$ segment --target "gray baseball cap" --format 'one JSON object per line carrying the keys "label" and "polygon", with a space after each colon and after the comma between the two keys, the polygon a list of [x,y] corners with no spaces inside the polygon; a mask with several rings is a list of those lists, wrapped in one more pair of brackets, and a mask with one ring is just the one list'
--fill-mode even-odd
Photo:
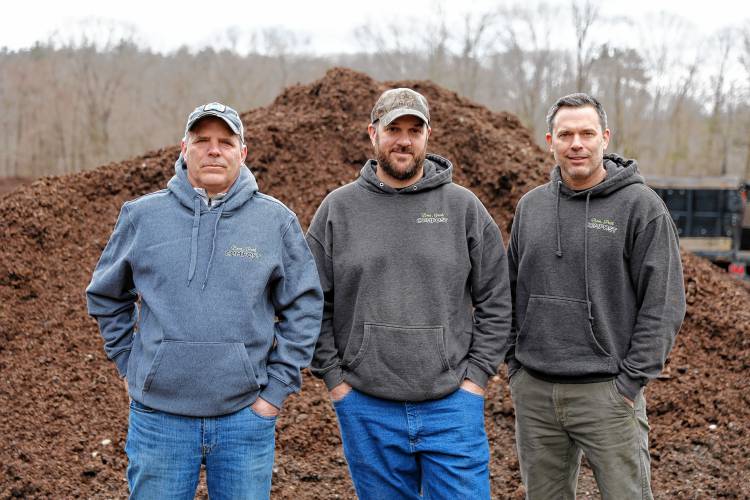
{"label": "gray baseball cap", "polygon": [[244,144],[244,130],[243,125],[238,113],[232,108],[221,103],[216,102],[212,102],[207,104],[196,107],[191,113],[188,118],[185,130],[185,138],[197,121],[207,116],[215,116],[222,119],[228,125],[232,131],[240,137],[242,143]]}
{"label": "gray baseball cap", "polygon": [[378,99],[371,113],[371,124],[380,121],[384,127],[388,125],[395,119],[405,115],[412,115],[419,118],[429,125],[429,107],[426,98],[418,92],[408,88],[398,88],[385,91]]}

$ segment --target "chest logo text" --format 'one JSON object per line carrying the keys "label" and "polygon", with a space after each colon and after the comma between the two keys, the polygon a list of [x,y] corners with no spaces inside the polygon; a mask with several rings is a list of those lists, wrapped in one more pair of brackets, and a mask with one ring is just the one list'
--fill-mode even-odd
{"label": "chest logo text", "polygon": [[250,260],[258,260],[261,256],[260,252],[254,247],[241,247],[234,245],[232,245],[229,250],[226,251],[225,256],[234,257],[239,257],[244,258]]}
{"label": "chest logo text", "polygon": [[445,213],[433,212],[422,212],[416,220],[416,224],[425,224],[448,223],[448,218]]}
{"label": "chest logo text", "polygon": [[590,229],[600,230],[612,233],[616,233],[618,229],[616,225],[614,220],[607,218],[601,218],[591,217],[586,226]]}

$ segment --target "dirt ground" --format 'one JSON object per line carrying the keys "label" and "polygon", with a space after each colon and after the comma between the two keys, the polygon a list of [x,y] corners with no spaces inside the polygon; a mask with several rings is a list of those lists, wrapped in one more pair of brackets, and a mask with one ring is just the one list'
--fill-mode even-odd
{"label": "dirt ground", "polygon": [[0,195],[4,195],[14,190],[23,185],[30,183],[33,179],[22,177],[0,177]]}
{"label": "dirt ground", "polygon": [[[118,164],[105,165],[93,171],[56,178],[45,178],[18,188],[0,199],[0,476],[0,498],[126,498],[127,488],[124,478],[127,399],[113,367],[105,358],[95,322],[86,315],[84,289],[111,231],[122,202],[166,185],[179,149],[173,145]],[[330,190],[354,179],[371,151],[366,131],[370,108],[381,91],[390,86],[411,86],[428,96],[434,117],[430,149],[454,161],[455,181],[473,190],[484,202],[507,236],[514,206],[522,194],[544,181],[551,162],[513,115],[492,112],[428,82],[378,82],[351,70],[335,69],[315,83],[287,88],[270,106],[244,113],[249,149],[248,161],[263,191],[280,199],[295,211],[305,227],[320,201]],[[663,376],[647,387],[651,435],[653,487],[657,499],[750,498],[750,394],[748,378],[748,350],[750,342],[750,288],[697,257],[685,254],[683,260],[689,307],[687,316]],[[322,383],[306,375],[302,393],[289,399],[277,425],[277,454],[272,497],[283,499],[353,498],[334,415]],[[513,416],[503,372],[491,382],[486,407],[486,424],[491,446],[491,475],[494,499],[523,498],[514,448]],[[590,472],[585,469],[578,487],[580,498],[598,498]]]}

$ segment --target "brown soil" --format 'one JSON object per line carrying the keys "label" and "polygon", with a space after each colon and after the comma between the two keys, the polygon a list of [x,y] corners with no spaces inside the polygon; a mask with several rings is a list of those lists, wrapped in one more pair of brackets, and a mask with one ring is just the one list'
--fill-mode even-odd
{"label": "brown soil", "polygon": [[[127,399],[113,366],[106,360],[95,322],[86,315],[84,290],[123,201],[164,186],[179,150],[174,145],[125,162],[59,178],[46,178],[15,190],[0,201],[0,483],[0,498],[125,498],[127,489],[124,479]],[[649,385],[653,485],[657,498],[750,498],[750,394],[747,374],[750,333],[750,290],[701,259],[683,255],[689,306],[687,317],[663,377]],[[248,161],[258,178],[261,189],[290,205],[306,227],[320,200],[333,188],[352,180],[371,151],[366,129],[370,108],[380,91],[397,83],[379,83],[350,70],[334,69],[316,83],[288,88],[272,105],[243,114],[250,151]],[[432,103],[434,122],[430,149],[451,159],[456,166],[455,180],[476,192],[507,234],[518,197],[545,180],[548,159],[513,115],[492,112],[428,82],[396,82],[422,91]],[[301,395],[290,398],[278,423],[274,498],[352,498],[353,494],[341,449],[335,418],[322,384],[308,376]],[[485,412],[492,453],[492,485],[495,498],[522,498],[513,435],[513,412],[502,375],[492,381]],[[578,486],[584,498],[595,490],[589,471]]]}
{"label": "brown soil", "polygon": [[23,185],[30,183],[33,179],[26,177],[0,177],[0,195],[4,195],[9,192]]}

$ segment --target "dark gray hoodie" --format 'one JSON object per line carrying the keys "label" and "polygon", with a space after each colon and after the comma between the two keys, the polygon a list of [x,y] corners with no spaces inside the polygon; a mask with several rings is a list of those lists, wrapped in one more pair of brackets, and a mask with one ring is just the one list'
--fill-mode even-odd
{"label": "dark gray hoodie", "polygon": [[510,329],[511,309],[506,256],[499,229],[483,205],[471,191],[452,183],[452,165],[444,158],[428,154],[423,178],[413,185],[397,191],[377,179],[375,160],[365,164],[357,181],[333,191],[322,202],[309,228],[307,239],[317,263],[325,298],[322,328],[311,367],[313,374],[323,378],[329,390],[344,381],[361,391],[385,399],[417,401],[439,398],[457,389],[465,377],[483,387],[502,361]]}
{"label": "dark gray hoodie", "polygon": [[509,267],[514,299],[514,336],[508,359],[510,376],[522,365],[542,377],[572,382],[602,378],[615,378],[618,391],[634,400],[638,390],[661,371],[685,313],[685,297],[677,231],[669,213],[658,195],[645,185],[635,162],[615,155],[605,155],[606,180],[590,189],[578,192],[572,191],[562,182],[559,165],[553,169],[550,182],[527,193],[519,202],[513,224],[509,249]]}

